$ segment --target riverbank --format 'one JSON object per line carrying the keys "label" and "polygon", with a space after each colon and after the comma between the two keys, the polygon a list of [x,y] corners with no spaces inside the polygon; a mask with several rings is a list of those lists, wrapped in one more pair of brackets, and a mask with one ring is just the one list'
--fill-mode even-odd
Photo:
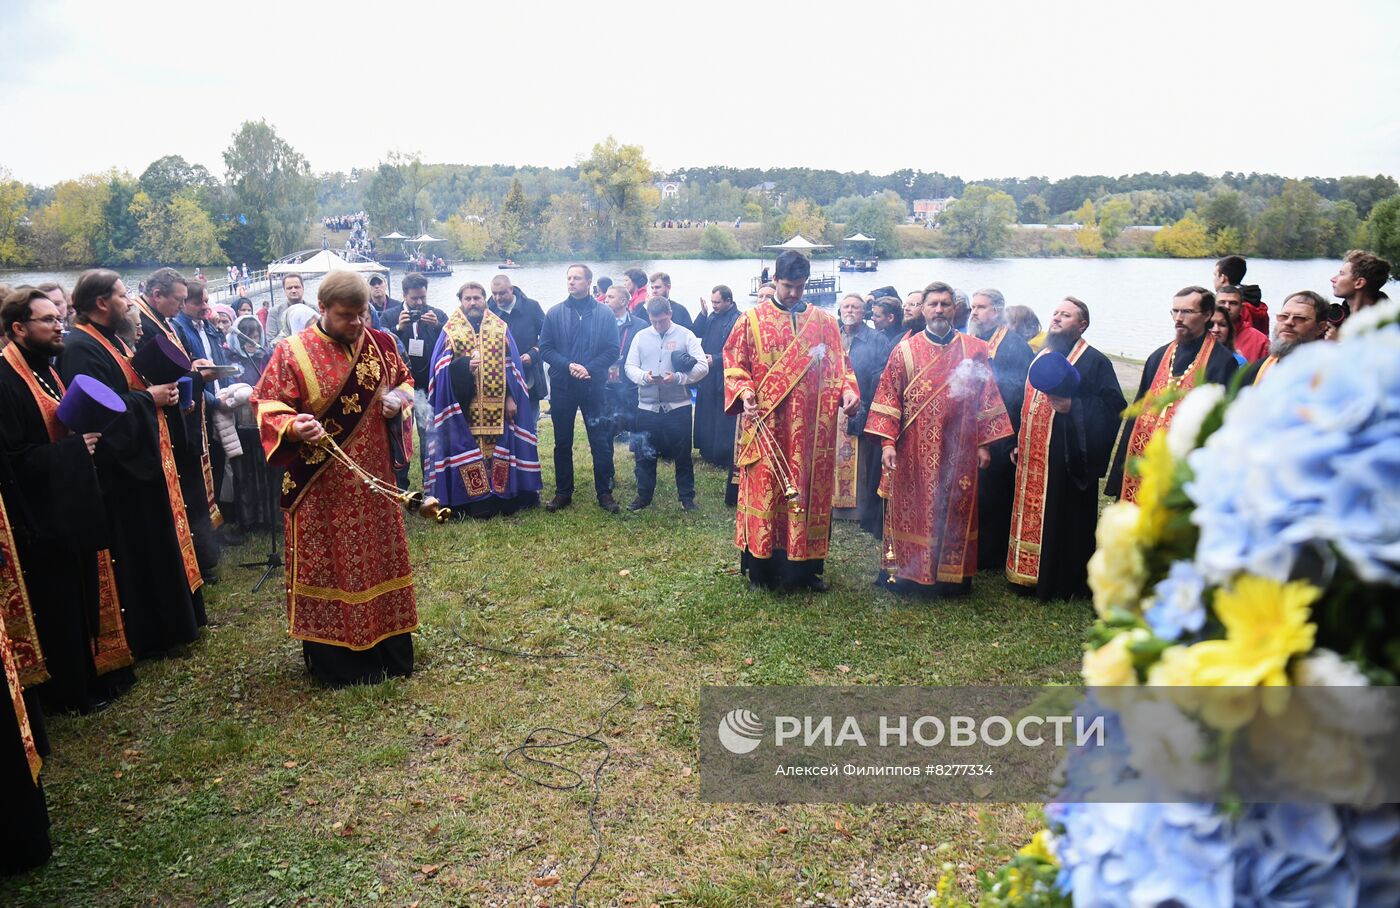
{"label": "riverbank", "polygon": [[[221,583],[205,589],[211,627],[189,652],[137,666],[138,686],[102,713],[52,719],[53,754],[43,769],[57,849],[48,867],[0,882],[0,903],[13,906],[170,904],[481,905],[566,904],[599,847],[589,826],[590,786],[554,791],[512,774],[503,758],[537,725],[597,733],[596,743],[539,754],[589,777],[610,748],[600,779],[601,860],[579,897],[585,905],[870,905],[899,886],[926,893],[951,866],[965,894],[973,894],[975,873],[995,869],[1039,826],[1039,805],[760,805],[699,801],[698,694],[702,685],[988,685],[1074,682],[1092,612],[1086,603],[1037,603],[1013,593],[1000,571],[981,572],[965,599],[912,603],[871,587],[880,546],[847,522],[837,521],[826,576],[833,589],[825,595],[778,596],[748,591],[737,571],[732,510],[722,505],[726,473],[697,464],[700,513],[681,512],[665,470],[654,506],[636,514],[607,515],[582,496],[558,516],[536,510],[484,524],[409,522],[420,621],[412,679],[332,692],[308,682],[297,642],[288,639],[279,582],[249,593],[258,571],[233,566],[263,557],[266,536],[225,552]],[[625,503],[635,492],[629,453],[618,447],[616,496]],[[582,655],[539,659],[480,649],[474,641],[502,649]],[[532,765],[530,775],[567,787],[569,774]],[[575,462],[589,461],[582,428],[576,429]],[[541,423],[541,451],[550,450],[552,426]]]}

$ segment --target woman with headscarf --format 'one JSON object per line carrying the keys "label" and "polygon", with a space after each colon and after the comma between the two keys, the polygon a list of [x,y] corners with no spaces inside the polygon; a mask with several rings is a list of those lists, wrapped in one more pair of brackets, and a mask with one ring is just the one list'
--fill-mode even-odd
{"label": "woman with headscarf", "polygon": [[248,400],[252,386],[256,385],[271,355],[263,343],[263,329],[256,316],[244,316],[237,319],[227,338],[230,362],[241,367],[241,373],[233,379],[229,390],[229,403],[233,409],[237,438],[244,455],[229,460],[233,475],[236,504],[234,509],[241,530],[248,531],[272,526],[272,520],[277,517],[274,493],[276,477],[263,456],[256,420]]}

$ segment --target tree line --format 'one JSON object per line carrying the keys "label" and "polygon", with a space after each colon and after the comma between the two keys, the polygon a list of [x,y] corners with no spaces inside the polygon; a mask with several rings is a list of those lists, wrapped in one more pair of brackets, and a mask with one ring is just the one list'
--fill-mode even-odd
{"label": "tree line", "polygon": [[[744,234],[753,246],[798,234],[830,243],[858,230],[876,239],[875,250],[888,257],[906,252],[908,222],[915,199],[954,199],[934,220],[928,250],[954,256],[988,257],[1014,253],[1090,255],[1143,253],[1190,257],[1240,253],[1279,258],[1334,256],[1357,245],[1400,259],[1400,185],[1389,175],[1287,179],[1273,174],[1151,174],[965,181],[960,177],[908,168],[883,175],[802,168],[688,168],[663,175],[654,171],[642,147],[605,139],[567,168],[425,163],[415,154],[391,154],[373,167],[313,175],[307,161],[265,121],[243,123],[223,154],[222,176],[173,154],[159,159],[137,176],[114,170],[39,187],[20,183],[0,168],[0,265],[53,267],[174,262],[189,264],[259,263],[320,243],[318,217],[364,210],[375,233],[440,231],[459,258],[617,256],[646,250],[649,227],[659,222],[711,222],[700,238],[700,254],[718,259],[750,253],[733,228],[735,222],[762,225]],[[1043,233],[1032,247],[1014,239],[1035,234],[1034,225],[1072,225]],[[1159,227],[1148,239],[1128,227]]]}

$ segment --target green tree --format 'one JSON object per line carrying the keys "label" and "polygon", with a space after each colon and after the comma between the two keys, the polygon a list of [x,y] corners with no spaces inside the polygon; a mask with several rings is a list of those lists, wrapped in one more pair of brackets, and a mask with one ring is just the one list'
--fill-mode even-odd
{"label": "green tree", "polygon": [[729,259],[738,258],[743,255],[743,251],[737,239],[730,229],[712,223],[703,231],[700,244],[703,257],[709,259]]}
{"label": "green tree", "polygon": [[1211,255],[1222,256],[1242,253],[1245,248],[1245,235],[1234,227],[1222,227],[1211,236]]}
{"label": "green tree", "polygon": [[639,248],[650,220],[649,213],[659,200],[652,184],[653,172],[640,145],[621,145],[610,135],[606,141],[594,145],[590,157],[579,163],[580,179],[591,189],[598,204],[598,237],[608,237],[609,251],[619,256],[625,248]]}
{"label": "green tree", "polygon": [[1127,197],[1115,196],[1104,201],[1098,211],[1099,224],[1098,228],[1101,239],[1105,245],[1113,243],[1132,222],[1135,206]]}
{"label": "green tree", "polygon": [[208,190],[217,187],[217,181],[203,165],[189,163],[180,155],[167,155],[151,163],[137,180],[140,190],[146,193],[151,200],[159,204],[168,204],[179,194],[188,189]]}
{"label": "green tree", "polygon": [[0,167],[0,266],[11,267],[26,264],[29,260],[29,253],[22,239],[22,230],[27,214],[28,189],[21,183],[13,179],[9,169]]}
{"label": "green tree", "polygon": [[1027,224],[1044,224],[1048,222],[1049,216],[1048,206],[1044,198],[1038,194],[1031,194],[1022,201],[1019,207],[1019,215],[1020,223]]}
{"label": "green tree", "polygon": [[240,212],[254,228],[258,249],[266,259],[274,259],[295,250],[304,243],[309,224],[315,209],[315,185],[304,157],[294,149],[265,121],[244,122],[223,155],[229,181],[239,202]]}
{"label": "green tree", "polygon": [[1326,254],[1330,257],[1341,257],[1348,250],[1355,247],[1361,222],[1355,204],[1347,199],[1328,205],[1324,213],[1324,233],[1323,242]]}
{"label": "green tree", "polygon": [[1213,194],[1204,205],[1200,207],[1199,213],[1211,234],[1216,234],[1225,229],[1233,229],[1237,235],[1242,236],[1247,234],[1249,226],[1249,212],[1244,197],[1240,192],[1228,188]]}
{"label": "green tree", "polygon": [[1342,199],[1351,202],[1355,207],[1359,218],[1367,218],[1376,204],[1386,199],[1400,194],[1400,186],[1393,177],[1379,174],[1373,177],[1357,176],[1343,176],[1339,182],[1339,190]]}
{"label": "green tree", "polygon": [[215,226],[197,200],[189,194],[181,194],[172,199],[166,207],[168,223],[167,245],[160,261],[194,264],[198,265],[207,264],[221,265],[229,263],[220,247]]}
{"label": "green tree", "polygon": [[1366,246],[1376,254],[1394,264],[1400,264],[1400,195],[1395,195],[1375,205],[1364,227]]}
{"label": "green tree", "polygon": [[956,257],[989,258],[997,256],[1004,250],[1010,235],[1010,225],[1016,221],[1016,205],[1014,199],[1007,193],[982,185],[967,186],[962,197],[950,205],[940,220],[940,228],[947,238],[951,254]]}
{"label": "green tree", "polygon": [[484,261],[492,244],[492,236],[486,224],[477,219],[469,219],[460,213],[451,216],[443,225],[443,229],[454,253],[461,259],[467,261]]}
{"label": "green tree", "polygon": [[491,226],[491,233],[497,253],[503,258],[513,258],[525,249],[529,219],[529,205],[518,177],[512,179],[510,187]]}
{"label": "green tree", "polygon": [[1289,180],[1279,195],[1270,200],[1264,211],[1255,219],[1251,233],[1251,245],[1256,255],[1272,258],[1305,258],[1325,255],[1329,231],[1324,212],[1324,200],[1308,183],[1296,180]]}
{"label": "green tree", "polygon": [[551,196],[543,217],[539,237],[540,251],[548,255],[572,255],[586,249],[595,235],[595,223],[590,217],[583,196],[577,193],[562,193]]}
{"label": "green tree", "polygon": [[99,255],[97,261],[109,265],[127,264],[136,261],[140,230],[136,219],[131,213],[132,202],[138,190],[138,183],[130,179],[129,175],[120,174],[113,170],[108,177],[108,196],[103,213],[104,229],[102,238],[99,242]]}
{"label": "green tree", "polygon": [[843,229],[848,236],[859,232],[876,239],[875,250],[879,255],[887,257],[897,256],[901,249],[897,225],[902,220],[903,202],[899,202],[899,220],[896,219],[896,209],[883,197],[867,199],[845,222]]}
{"label": "green tree", "polygon": [[1170,226],[1164,227],[1154,235],[1154,246],[1157,251],[1173,257],[1190,258],[1200,258],[1208,256],[1211,250],[1210,239],[1204,223],[1194,212],[1188,212],[1186,216]]}
{"label": "green tree", "polygon": [[381,162],[370,179],[365,194],[364,209],[372,224],[382,225],[385,230],[402,230],[413,236],[418,232],[410,217],[411,201],[408,197],[408,182],[401,168],[393,163]]}

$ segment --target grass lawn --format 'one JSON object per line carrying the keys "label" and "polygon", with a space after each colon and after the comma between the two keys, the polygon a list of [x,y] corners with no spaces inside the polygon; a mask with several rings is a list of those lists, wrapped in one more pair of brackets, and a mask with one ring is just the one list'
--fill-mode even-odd
{"label": "grass lawn", "polygon": [[[533,784],[507,772],[502,759],[538,725],[585,734],[600,726],[611,755],[600,776],[601,860],[578,896],[584,905],[740,906],[818,904],[913,903],[950,866],[969,890],[975,868],[995,868],[1033,831],[1038,805],[755,806],[700,803],[695,711],[704,684],[1028,684],[1073,680],[1091,611],[1086,604],[1042,605],[1015,596],[997,573],[980,575],[970,598],[933,604],[904,602],[872,587],[879,546],[847,523],[837,525],[826,572],[831,593],[785,597],[750,593],[739,575],[720,471],[698,464],[701,513],[682,513],[664,463],[655,506],[640,514],[606,515],[584,487],[569,511],[442,526],[409,522],[420,610],[416,674],[409,680],[335,692],[313,686],[288,635],[280,584],[249,593],[257,572],[230,566],[259,557],[265,538],[225,552],[222,581],[205,592],[212,627],[187,654],[139,665],[137,688],[100,715],[51,719],[54,753],[43,770],[56,853],[45,869],[0,883],[0,905],[564,905],[594,860],[596,841],[589,823],[590,784],[565,791]],[[556,754],[540,753],[591,779],[603,749],[588,741]],[[631,457],[617,447],[618,501],[632,499]],[[477,649],[469,643],[579,657],[534,659]],[[580,426],[576,456],[580,483],[589,482],[588,454]],[[568,773],[526,766],[553,785],[570,784]],[[550,425],[541,425],[543,461],[550,461]]]}

